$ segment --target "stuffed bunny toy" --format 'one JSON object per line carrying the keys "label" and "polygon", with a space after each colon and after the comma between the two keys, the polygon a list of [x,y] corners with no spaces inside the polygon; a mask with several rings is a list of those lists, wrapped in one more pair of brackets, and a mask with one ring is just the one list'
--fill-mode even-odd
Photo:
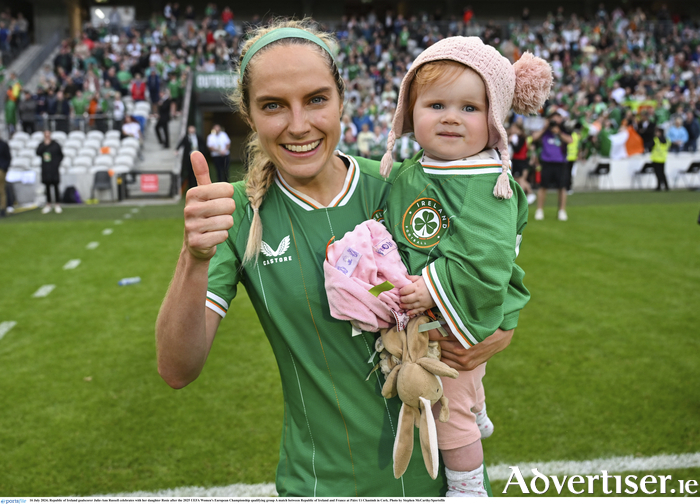
{"label": "stuffed bunny toy", "polygon": [[431,321],[426,315],[410,319],[406,330],[400,331],[395,327],[382,332],[377,348],[381,352],[382,360],[380,367],[385,374],[388,372],[381,394],[386,398],[390,398],[398,394],[403,403],[401,408],[393,452],[394,466],[394,476],[399,479],[406,470],[411,457],[414,443],[414,426],[419,428],[420,444],[426,468],[433,479],[437,478],[439,458],[436,427],[432,411],[432,405],[440,400],[441,406],[439,421],[446,422],[449,418],[448,399],[444,396],[440,376],[456,378],[459,373],[439,360],[439,344],[429,345],[428,331],[420,332],[418,327]]}

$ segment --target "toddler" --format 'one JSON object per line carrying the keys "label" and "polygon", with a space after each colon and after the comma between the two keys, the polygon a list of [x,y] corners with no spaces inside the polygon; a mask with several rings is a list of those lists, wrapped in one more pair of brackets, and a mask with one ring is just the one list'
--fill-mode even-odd
{"label": "toddler", "polygon": [[[539,110],[548,96],[552,81],[551,69],[545,61],[526,52],[514,66],[494,48],[483,44],[478,37],[451,37],[435,43],[417,57],[401,84],[397,107],[381,168],[383,176],[388,177],[393,165],[392,150],[397,137],[412,131],[422,149],[416,156],[403,162],[395,175],[384,215],[386,226],[393,237],[410,275],[412,282],[400,289],[400,307],[411,316],[430,310],[466,348],[478,343],[499,329],[510,330],[516,326],[519,312],[529,299],[529,293],[522,283],[524,272],[515,264],[528,214],[528,203],[522,190],[509,173],[508,139],[503,123],[511,107],[519,114],[532,114]],[[485,417],[482,381],[486,367],[483,363],[473,371],[461,371],[458,379],[443,378],[444,393],[450,400],[450,419],[447,423],[437,422],[438,440],[448,479],[448,496],[486,496],[483,473],[483,454],[477,422]]]}

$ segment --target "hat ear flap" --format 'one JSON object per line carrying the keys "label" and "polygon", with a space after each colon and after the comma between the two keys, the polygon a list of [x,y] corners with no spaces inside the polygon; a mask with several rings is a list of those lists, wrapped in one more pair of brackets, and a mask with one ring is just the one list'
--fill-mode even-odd
{"label": "hat ear flap", "polygon": [[553,76],[551,67],[545,60],[535,57],[531,52],[525,52],[521,57],[513,66],[516,75],[515,86],[513,101],[513,110],[519,114],[533,114],[540,110],[549,96],[553,80]]}

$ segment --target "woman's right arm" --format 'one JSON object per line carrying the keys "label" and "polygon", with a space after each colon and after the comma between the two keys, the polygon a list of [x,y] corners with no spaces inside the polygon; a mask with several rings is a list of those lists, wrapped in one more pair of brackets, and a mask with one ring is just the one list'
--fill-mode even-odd
{"label": "woman's right arm", "polygon": [[227,183],[211,183],[207,164],[201,152],[193,152],[191,158],[194,172],[199,185],[187,192],[184,212],[185,222],[185,236],[173,279],[160,309],[156,324],[156,346],[159,375],[173,388],[182,388],[196,379],[203,368],[221,319],[219,315],[205,307],[209,262],[216,251],[216,246],[228,239],[228,230],[232,227],[235,208],[232,185]]}

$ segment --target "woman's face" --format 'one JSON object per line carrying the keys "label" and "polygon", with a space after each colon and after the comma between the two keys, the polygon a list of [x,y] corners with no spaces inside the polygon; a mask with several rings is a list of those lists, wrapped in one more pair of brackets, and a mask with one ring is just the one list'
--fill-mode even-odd
{"label": "woman's face", "polygon": [[250,125],[257,132],[263,149],[290,185],[307,184],[315,179],[333,164],[335,149],[340,137],[340,123],[342,104],[335,82],[326,59],[313,47],[304,45],[277,45],[258,55],[251,66],[249,99]]}

